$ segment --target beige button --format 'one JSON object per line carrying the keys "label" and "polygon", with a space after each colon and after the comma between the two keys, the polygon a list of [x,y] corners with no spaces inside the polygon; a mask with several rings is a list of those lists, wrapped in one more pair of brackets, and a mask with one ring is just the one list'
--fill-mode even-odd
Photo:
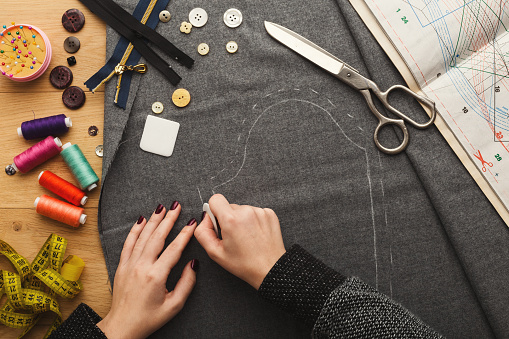
{"label": "beige button", "polygon": [[226,44],[226,50],[230,53],[234,53],[238,50],[238,46],[236,42],[235,41],[231,41]]}
{"label": "beige button", "polygon": [[191,99],[190,94],[186,89],[180,88],[176,90],[175,90],[172,96],[172,100],[174,104],[178,107],[184,107],[188,105]]}
{"label": "beige button", "polygon": [[197,49],[200,55],[204,55],[208,54],[209,50],[209,46],[205,43],[200,43]]}
{"label": "beige button", "polygon": [[190,23],[186,22],[182,22],[182,23],[180,27],[180,31],[184,33],[189,34],[191,31],[192,25]]}
{"label": "beige button", "polygon": [[163,104],[160,102],[154,102],[152,105],[152,111],[157,114],[159,114],[163,112],[164,108]]}
{"label": "beige button", "polygon": [[160,12],[159,17],[160,21],[165,23],[167,22],[171,19],[171,15],[169,11],[165,10],[164,10]]}

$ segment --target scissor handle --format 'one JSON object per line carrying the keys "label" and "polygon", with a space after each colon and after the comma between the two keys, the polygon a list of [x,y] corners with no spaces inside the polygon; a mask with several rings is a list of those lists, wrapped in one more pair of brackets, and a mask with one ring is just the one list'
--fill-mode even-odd
{"label": "scissor handle", "polygon": [[[403,119],[395,119],[389,118],[383,115],[379,112],[374,104],[369,90],[365,89],[360,91],[364,97],[370,109],[374,115],[378,118],[379,122],[375,130],[374,135],[374,142],[377,147],[383,152],[387,154],[397,154],[404,150],[407,146],[409,142],[409,134],[407,128]],[[378,136],[382,127],[387,125],[395,125],[400,128],[403,133],[403,139],[400,145],[394,148],[389,148],[382,145],[379,140]]]}
{"label": "scissor handle", "polygon": [[[404,120],[413,126],[420,129],[424,129],[428,127],[435,122],[436,114],[435,102],[426,97],[418,94],[413,91],[407,87],[400,85],[394,85],[390,87],[387,91],[381,92],[377,85],[370,81],[369,87],[373,92],[380,100],[387,110]],[[429,109],[431,113],[430,119],[424,123],[419,123],[415,121],[392,106],[388,101],[388,96],[391,91],[398,90],[396,89],[404,91],[407,94],[411,96],[416,100]]]}

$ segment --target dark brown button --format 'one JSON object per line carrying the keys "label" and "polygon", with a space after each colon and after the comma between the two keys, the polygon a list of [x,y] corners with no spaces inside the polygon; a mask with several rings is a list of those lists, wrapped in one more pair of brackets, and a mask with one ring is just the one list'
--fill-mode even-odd
{"label": "dark brown button", "polygon": [[98,129],[97,127],[93,125],[88,128],[88,134],[91,136],[96,136],[98,133]]}
{"label": "dark brown button", "polygon": [[51,71],[50,76],[50,81],[53,86],[59,89],[63,89],[69,87],[73,80],[73,74],[71,70],[67,67],[63,66],[57,66]]}
{"label": "dark brown button", "polygon": [[69,53],[73,53],[77,52],[80,48],[80,42],[78,38],[71,36],[70,35],[64,42],[64,49]]}
{"label": "dark brown button", "polygon": [[84,25],[85,21],[85,17],[84,15],[80,10],[76,9],[70,9],[64,13],[62,17],[62,24],[64,28],[68,31],[73,33],[78,31],[81,30]]}
{"label": "dark brown button", "polygon": [[81,107],[82,107],[85,102],[86,98],[84,91],[80,88],[76,86],[71,86],[64,91],[62,95],[62,99],[65,106],[70,109],[77,109]]}

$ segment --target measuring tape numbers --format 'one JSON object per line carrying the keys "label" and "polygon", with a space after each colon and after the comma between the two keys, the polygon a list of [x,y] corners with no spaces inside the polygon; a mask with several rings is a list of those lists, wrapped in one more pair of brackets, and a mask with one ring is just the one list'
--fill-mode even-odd
{"label": "measuring tape numbers", "polygon": [[52,233],[46,241],[30,265],[27,259],[16,252],[9,244],[0,239],[0,254],[8,258],[15,268],[17,273],[4,270],[0,270],[0,298],[5,292],[8,301],[0,309],[0,323],[13,328],[24,329],[18,338],[24,337],[38,321],[41,314],[48,311],[56,314],[55,319],[43,338],[47,338],[62,322],[62,317],[57,299],[57,295],[68,299],[73,298],[81,291],[83,287],[79,279],[85,265],[81,258],[70,254],[64,261],[64,256],[67,245],[67,239]]}

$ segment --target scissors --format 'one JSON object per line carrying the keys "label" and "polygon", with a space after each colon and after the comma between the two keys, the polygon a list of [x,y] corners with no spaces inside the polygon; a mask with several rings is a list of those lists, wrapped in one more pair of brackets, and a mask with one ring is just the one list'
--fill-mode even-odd
{"label": "scissors", "polygon": [[[379,121],[374,133],[374,141],[379,150],[388,154],[397,154],[404,150],[408,144],[409,140],[409,135],[405,122],[419,129],[424,129],[433,124],[436,116],[435,102],[414,92],[405,86],[397,85],[393,86],[383,93],[374,82],[364,77],[356,70],[320,47],[294,32],[282,26],[269,22],[265,21],[265,27],[268,33],[275,39],[284,45],[327,71],[336,77],[361,93],[364,97],[371,111]],[[428,108],[431,112],[431,117],[426,123],[418,123],[389,104],[388,99],[389,93],[397,89],[401,90],[415,99]],[[389,148],[382,145],[379,141],[379,133],[382,127],[388,125],[395,125],[401,129],[404,137],[400,145],[394,148]],[[394,119],[387,117],[380,113],[374,104],[371,93],[374,93],[388,111],[400,118]]]}

